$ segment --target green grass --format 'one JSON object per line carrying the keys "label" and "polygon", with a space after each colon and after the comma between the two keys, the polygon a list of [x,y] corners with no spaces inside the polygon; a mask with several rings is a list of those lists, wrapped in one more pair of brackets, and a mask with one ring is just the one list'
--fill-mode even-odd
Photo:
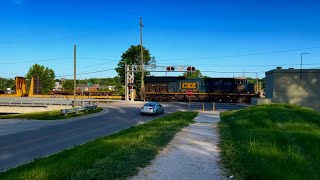
{"label": "green grass", "polygon": [[39,159],[35,161],[0,174],[0,179],[51,179],[124,179],[137,173],[139,168],[147,165],[165,145],[169,143],[176,133],[180,131],[184,127],[192,123],[197,114],[194,112],[177,112],[147,123],[121,131],[112,135],[98,139],[83,145],[77,146],[73,148],[56,154],[43,159]]}
{"label": "green grass", "polygon": [[22,119],[27,119],[46,120],[54,120],[65,119],[73,117],[81,116],[85,115],[99,112],[103,110],[103,108],[96,108],[98,109],[87,111],[89,112],[80,112],[77,114],[75,113],[69,114],[66,116],[60,114],[60,110],[50,111],[42,112],[28,113],[18,114],[0,115],[0,119],[17,119],[15,118]]}
{"label": "green grass", "polygon": [[219,125],[221,137],[222,160],[228,170],[229,169],[231,174],[234,174],[236,179],[320,179],[320,112],[301,107],[281,104],[272,104],[270,105],[262,105],[250,107],[241,110],[233,111],[228,111],[221,114],[221,121]]}

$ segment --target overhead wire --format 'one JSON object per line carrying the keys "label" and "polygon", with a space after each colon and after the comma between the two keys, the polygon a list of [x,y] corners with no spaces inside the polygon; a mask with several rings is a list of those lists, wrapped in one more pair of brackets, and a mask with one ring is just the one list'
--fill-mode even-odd
{"label": "overhead wire", "polygon": [[119,59],[115,59],[103,58],[87,57],[80,56],[76,58],[85,59],[98,60],[110,62],[117,61],[119,61]]}
{"label": "overhead wire", "polygon": [[44,59],[33,60],[27,61],[19,61],[11,62],[13,61],[7,62],[1,62],[0,64],[21,64],[33,62],[41,62],[48,61],[63,60],[72,58],[74,57],[62,57],[64,58],[60,58]]}
{"label": "overhead wire", "polygon": [[[117,32],[121,32],[119,31],[128,29],[133,28],[135,28],[132,26],[124,26],[111,29],[113,28],[108,28],[108,32],[102,32],[99,34],[95,33],[97,34],[91,33],[92,34],[86,33],[82,33],[70,35],[66,35],[61,37],[56,37],[50,36],[54,38],[38,39],[39,40],[31,39],[25,39],[19,40],[24,42],[33,41],[31,42],[39,41],[37,42],[48,41],[61,40],[68,39],[77,40],[85,38],[100,38],[105,36],[109,36],[111,34]],[[6,44],[14,42],[16,42],[16,40],[14,41],[2,41],[4,40],[0,41],[0,44]],[[107,37],[110,38],[112,37]]]}
{"label": "overhead wire", "polygon": [[[245,67],[270,67],[285,66],[298,66],[298,65],[300,66],[301,64],[266,64],[268,65],[214,65],[198,66],[199,67],[242,67],[240,68]],[[315,65],[319,65],[320,63],[308,63],[306,64],[302,64],[302,65],[308,66]]]}
{"label": "overhead wire", "polygon": [[[78,73],[75,74],[77,75],[81,75],[90,74],[104,72],[110,71],[115,69],[107,69],[105,70],[101,70],[88,72]],[[60,75],[55,77],[63,77],[74,76],[74,74],[70,74],[68,75]]]}
{"label": "overhead wire", "polygon": [[[117,62],[114,60],[109,59],[95,58],[88,58],[82,57],[78,57],[76,58],[88,59],[92,59],[107,60],[103,63],[102,63],[90,66],[81,66],[76,69],[82,69],[86,68],[86,69],[94,67],[101,67],[103,65],[107,65],[108,62]],[[57,70],[56,72],[62,72],[74,69],[71,67],[70,68],[61,70]]]}
{"label": "overhead wire", "polygon": [[320,47],[310,47],[308,48],[303,48],[293,49],[285,50],[271,51],[267,52],[253,53],[246,54],[230,55],[221,56],[203,57],[199,57],[187,58],[169,59],[157,59],[157,61],[173,61],[171,60],[178,61],[195,60],[208,59],[212,59],[229,58],[243,57],[252,56],[262,55],[273,54],[282,53],[291,52],[307,50],[316,49],[320,49]]}

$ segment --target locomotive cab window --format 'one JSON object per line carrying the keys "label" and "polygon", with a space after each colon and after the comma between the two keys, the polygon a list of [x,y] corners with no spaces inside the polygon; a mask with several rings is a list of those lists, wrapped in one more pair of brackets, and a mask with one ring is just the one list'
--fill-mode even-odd
{"label": "locomotive cab window", "polygon": [[247,83],[246,80],[237,80],[236,79],[235,84],[246,84]]}

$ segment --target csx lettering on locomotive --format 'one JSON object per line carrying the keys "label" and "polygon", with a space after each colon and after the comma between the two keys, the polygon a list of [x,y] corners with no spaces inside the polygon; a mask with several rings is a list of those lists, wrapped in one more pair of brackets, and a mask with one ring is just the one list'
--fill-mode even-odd
{"label": "csx lettering on locomotive", "polygon": [[197,83],[191,82],[184,82],[181,84],[181,88],[184,89],[197,89]]}

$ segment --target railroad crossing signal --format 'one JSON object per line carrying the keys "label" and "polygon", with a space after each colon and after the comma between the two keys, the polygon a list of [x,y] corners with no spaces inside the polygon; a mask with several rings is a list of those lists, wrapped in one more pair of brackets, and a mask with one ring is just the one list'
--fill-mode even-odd
{"label": "railroad crossing signal", "polygon": [[193,67],[189,66],[188,68],[187,66],[187,71],[195,71],[195,67]]}
{"label": "railroad crossing signal", "polygon": [[186,93],[187,96],[192,96],[193,93],[192,90],[187,90]]}
{"label": "railroad crossing signal", "polygon": [[[134,73],[139,72],[186,72],[195,71],[195,68],[191,66],[165,66],[147,65],[125,65],[125,92],[126,100],[129,100],[130,93],[129,88],[129,86],[135,86],[134,83]],[[134,98],[131,98],[131,100],[134,100]],[[192,91],[191,93],[190,97],[192,95]],[[191,88],[193,87],[189,87],[187,88]]]}
{"label": "railroad crossing signal", "polygon": [[136,72],[142,72],[142,69],[144,69],[144,72],[188,72],[197,70],[192,66],[165,66],[147,65],[143,65],[143,68],[142,65],[127,65],[126,71],[127,73]]}

